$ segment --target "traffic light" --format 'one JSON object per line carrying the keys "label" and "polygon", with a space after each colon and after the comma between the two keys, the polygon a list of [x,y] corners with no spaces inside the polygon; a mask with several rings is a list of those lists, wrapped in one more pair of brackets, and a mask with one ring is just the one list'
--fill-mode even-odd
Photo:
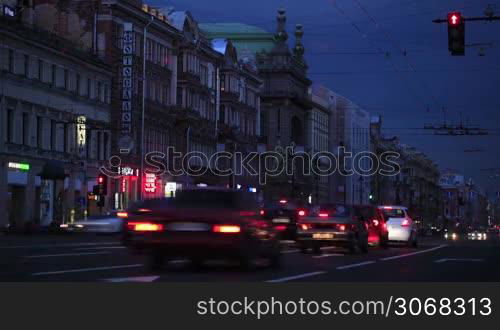
{"label": "traffic light", "polygon": [[107,176],[102,174],[100,174],[97,179],[99,194],[100,195],[106,195],[107,193]]}
{"label": "traffic light", "polygon": [[465,53],[465,20],[460,12],[450,12],[447,17],[448,25],[448,34],[449,50],[453,56],[463,56]]}

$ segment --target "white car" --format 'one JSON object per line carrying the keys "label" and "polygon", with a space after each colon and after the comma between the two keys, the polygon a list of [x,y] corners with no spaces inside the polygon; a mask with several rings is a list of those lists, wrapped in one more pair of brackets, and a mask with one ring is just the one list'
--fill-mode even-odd
{"label": "white car", "polygon": [[401,206],[379,206],[379,208],[382,212],[386,220],[388,232],[388,238],[389,242],[403,242],[410,246],[417,247],[418,245],[418,235],[417,228],[415,223],[408,214],[408,208]]}
{"label": "white car", "polygon": [[84,220],[76,221],[72,223],[64,224],[60,225],[61,229],[71,232],[98,233],[121,233],[123,229],[123,220],[120,216],[122,212],[113,212],[106,215],[91,216]]}

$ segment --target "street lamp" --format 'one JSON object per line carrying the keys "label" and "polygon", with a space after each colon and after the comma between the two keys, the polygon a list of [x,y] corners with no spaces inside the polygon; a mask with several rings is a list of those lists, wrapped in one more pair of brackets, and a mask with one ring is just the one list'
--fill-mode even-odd
{"label": "street lamp", "polygon": [[144,26],[143,37],[143,60],[142,83],[142,105],[141,128],[141,150],[140,154],[141,158],[140,183],[140,200],[143,200],[143,189],[144,167],[144,138],[145,116],[145,104],[146,82],[146,56],[147,34],[147,29],[151,23],[152,24],[154,20],[154,16],[150,15],[150,21]]}

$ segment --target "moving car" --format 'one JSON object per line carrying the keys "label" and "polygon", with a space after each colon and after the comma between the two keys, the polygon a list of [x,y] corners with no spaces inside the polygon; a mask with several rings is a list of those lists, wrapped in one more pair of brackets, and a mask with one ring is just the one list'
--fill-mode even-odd
{"label": "moving car", "polygon": [[309,206],[303,203],[293,202],[286,199],[282,199],[265,204],[261,212],[263,217],[271,221],[276,230],[280,233],[280,238],[284,240],[295,240],[297,236],[297,220],[301,217],[305,216],[309,211]]}
{"label": "moving car", "polygon": [[189,258],[195,266],[200,266],[208,259],[226,258],[239,260],[244,267],[251,267],[256,259],[264,257],[270,261],[271,266],[279,266],[281,258],[280,243],[274,226],[260,215],[260,210],[255,200],[254,194],[238,190],[202,188],[193,190],[178,191],[175,198],[147,201],[131,210],[126,222],[123,243],[133,251],[140,250],[150,255],[152,268],[157,269],[161,268],[166,258]]}
{"label": "moving car", "polygon": [[476,228],[469,231],[467,236],[469,240],[486,240],[488,237],[486,228]]}
{"label": "moving car", "polygon": [[297,229],[297,242],[302,252],[306,253],[310,247],[316,253],[321,253],[321,246],[335,246],[347,248],[349,252],[354,253],[359,250],[365,253],[368,251],[368,226],[366,222],[355,215],[355,211],[353,207],[342,204],[324,204],[312,209],[309,215],[300,218]]}
{"label": "moving car", "polygon": [[418,234],[417,227],[415,223],[408,213],[408,208],[401,206],[379,206],[379,209],[382,213],[387,224],[388,234],[388,238],[389,242],[401,242],[405,243],[409,246],[416,247],[418,246]]}
{"label": "moving car", "polygon": [[370,245],[378,245],[382,247],[388,247],[389,236],[387,225],[383,212],[375,206],[367,205],[361,206],[354,206],[355,214],[359,219],[367,224],[368,228],[368,240]]}
{"label": "moving car", "polygon": [[96,233],[106,233],[110,234],[121,233],[123,230],[123,221],[122,217],[126,216],[126,212],[120,211],[115,211],[105,215],[91,216],[84,220],[76,221],[72,223],[62,224],[60,226],[61,229],[67,232]]}
{"label": "moving car", "polygon": [[445,229],[444,230],[444,237],[446,240],[450,240],[454,241],[464,239],[468,238],[467,237],[467,233],[465,227],[459,223],[454,223],[447,225]]}

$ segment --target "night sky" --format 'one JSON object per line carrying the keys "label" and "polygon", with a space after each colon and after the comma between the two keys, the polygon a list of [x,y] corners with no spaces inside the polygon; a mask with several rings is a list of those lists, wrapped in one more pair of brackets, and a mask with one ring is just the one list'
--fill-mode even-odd
{"label": "night sky", "polygon": [[[255,0],[251,1],[229,0],[179,0],[173,1],[151,0],[146,2],[160,7],[173,7],[177,10],[189,10],[199,22],[239,22],[258,26],[272,32],[276,29],[276,11],[281,5],[287,9],[287,25],[290,45],[294,44],[293,31],[296,23],[304,24],[304,41],[311,79],[350,99],[374,115],[382,114],[386,136],[399,135],[403,143],[417,147],[438,163],[442,170],[451,169],[464,173],[472,178],[490,192],[500,190],[500,178],[489,178],[490,173],[480,170],[487,168],[500,168],[499,146],[500,140],[500,48],[500,22],[466,22],[466,44],[486,43],[484,56],[478,56],[480,49],[476,46],[467,48],[465,57],[451,57],[448,51],[446,24],[431,23],[433,19],[446,17],[447,11],[460,10],[466,17],[483,16],[487,5],[492,4],[496,14],[500,16],[500,0]],[[467,123],[489,129],[490,136],[472,137],[433,136],[431,131],[418,130],[428,123],[442,124],[445,112],[448,123]],[[483,149],[478,153],[465,153],[464,149]]]}

